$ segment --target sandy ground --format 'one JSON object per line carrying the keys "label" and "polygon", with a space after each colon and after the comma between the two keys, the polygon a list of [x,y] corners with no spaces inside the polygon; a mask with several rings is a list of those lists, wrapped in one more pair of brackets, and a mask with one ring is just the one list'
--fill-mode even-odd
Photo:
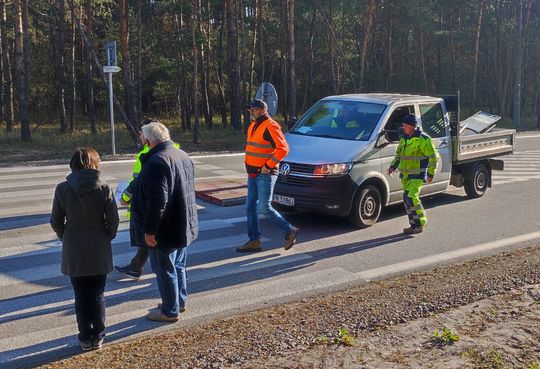
{"label": "sandy ground", "polygon": [[[426,318],[418,319],[407,324],[402,324],[383,330],[367,333],[358,337],[356,346],[350,347],[338,344],[316,345],[304,351],[276,358],[252,361],[241,367],[259,369],[295,368],[300,369],[331,368],[375,368],[379,369],[392,368],[529,368],[540,368],[540,284],[530,285],[458,308]],[[434,331],[441,332],[444,326],[457,336],[458,340],[451,344],[435,340]]]}

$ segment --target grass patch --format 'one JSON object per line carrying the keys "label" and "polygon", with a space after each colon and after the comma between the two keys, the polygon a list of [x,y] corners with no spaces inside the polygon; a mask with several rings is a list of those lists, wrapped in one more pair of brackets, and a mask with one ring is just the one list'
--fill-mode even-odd
{"label": "grass patch", "polygon": [[[102,122],[97,124],[98,134],[92,134],[89,128],[78,128],[75,132],[62,134],[57,124],[42,124],[36,129],[32,129],[32,142],[27,143],[20,140],[20,130],[17,125],[14,131],[8,135],[4,130],[0,135],[0,164],[56,159],[61,160],[68,160],[75,149],[79,147],[93,146],[102,156],[111,154],[112,147],[109,122]],[[198,144],[194,144],[191,131],[182,131],[177,120],[163,118],[162,122],[170,128],[172,140],[181,144],[182,149],[189,153],[198,152],[243,151],[245,144],[245,136],[243,131],[234,131],[229,127],[225,129],[218,125],[211,130],[201,126]],[[115,142],[117,155],[133,155],[136,151],[136,147],[122,122],[117,122],[115,132]]]}

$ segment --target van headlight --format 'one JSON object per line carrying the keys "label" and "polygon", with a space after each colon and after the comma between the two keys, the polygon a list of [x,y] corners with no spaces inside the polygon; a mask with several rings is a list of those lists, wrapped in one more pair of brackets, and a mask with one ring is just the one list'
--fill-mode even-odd
{"label": "van headlight", "polygon": [[335,164],[325,164],[316,166],[314,170],[313,175],[318,176],[339,175],[343,175],[348,173],[352,167],[352,163],[337,163]]}

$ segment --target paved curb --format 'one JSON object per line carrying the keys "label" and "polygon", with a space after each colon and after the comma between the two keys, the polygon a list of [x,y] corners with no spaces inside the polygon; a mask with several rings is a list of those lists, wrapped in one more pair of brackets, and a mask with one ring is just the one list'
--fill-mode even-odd
{"label": "paved curb", "polygon": [[216,180],[212,180],[197,182],[196,181],[195,188],[196,197],[203,200],[216,204],[223,207],[241,205],[245,203],[247,192],[247,186],[245,180],[241,179],[218,179]]}

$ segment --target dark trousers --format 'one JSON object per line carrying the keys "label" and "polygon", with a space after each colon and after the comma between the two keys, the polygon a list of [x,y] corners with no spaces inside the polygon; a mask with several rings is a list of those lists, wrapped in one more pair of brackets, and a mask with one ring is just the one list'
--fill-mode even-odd
{"label": "dark trousers", "polygon": [[76,316],[79,332],[78,338],[82,341],[89,341],[91,338],[100,339],[105,336],[105,306],[104,291],[107,275],[76,277],[71,277],[71,282],[73,286],[75,294],[75,306]]}
{"label": "dark trousers", "polygon": [[149,252],[147,248],[142,247],[138,247],[137,249],[137,253],[135,255],[131,260],[129,268],[134,271],[140,272],[142,273],[144,267],[149,257]]}

